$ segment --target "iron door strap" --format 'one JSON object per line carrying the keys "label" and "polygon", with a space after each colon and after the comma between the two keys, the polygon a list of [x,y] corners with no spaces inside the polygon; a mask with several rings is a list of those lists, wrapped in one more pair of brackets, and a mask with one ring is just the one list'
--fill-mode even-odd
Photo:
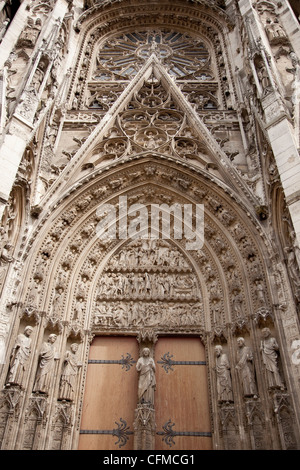
{"label": "iron door strap", "polygon": [[122,369],[126,368],[125,369],[126,371],[130,370],[130,369],[136,362],[130,354],[128,352],[125,358],[123,354],[120,360],[112,360],[90,359],[88,360],[88,364],[118,364],[122,365]]}
{"label": "iron door strap", "polygon": [[176,425],[175,424],[170,418],[163,426],[162,425],[163,431],[159,431],[155,434],[162,436],[162,440],[170,447],[171,447],[175,444],[174,437],[179,436],[185,436],[204,437],[208,437],[208,438],[212,437],[212,436],[211,432],[191,431],[176,431],[172,428]]}
{"label": "iron door strap", "polygon": [[116,429],[108,430],[80,430],[80,434],[90,434],[88,435],[95,434],[112,435],[117,437],[118,439],[115,443],[115,445],[118,445],[120,449],[121,447],[125,446],[129,438],[129,435],[133,435],[133,431],[130,431],[130,427],[126,425],[128,424],[127,423],[124,419],[120,418],[120,423],[116,422],[114,423],[118,426],[117,427]]}
{"label": "iron door strap", "polygon": [[177,365],[206,365],[206,361],[176,361],[172,359],[174,357],[168,352],[162,356],[160,361],[157,361],[158,364],[162,364],[163,369],[168,373],[170,369],[172,371],[174,370],[172,366]]}

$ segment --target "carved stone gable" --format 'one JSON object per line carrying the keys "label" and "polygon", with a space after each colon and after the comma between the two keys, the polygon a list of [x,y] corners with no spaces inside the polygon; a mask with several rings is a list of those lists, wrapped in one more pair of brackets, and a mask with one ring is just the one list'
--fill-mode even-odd
{"label": "carved stone gable", "polygon": [[0,449],[55,450],[116,448],[149,450],[220,449],[295,449],[300,447],[300,366],[299,306],[300,302],[300,195],[299,124],[300,43],[299,10],[294,0],[171,0],[0,1],[0,214]]}

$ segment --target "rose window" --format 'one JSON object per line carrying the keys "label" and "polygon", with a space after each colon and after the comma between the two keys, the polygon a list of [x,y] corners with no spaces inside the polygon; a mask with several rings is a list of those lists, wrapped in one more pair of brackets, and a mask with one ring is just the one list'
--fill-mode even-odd
{"label": "rose window", "polygon": [[210,64],[210,56],[207,47],[201,39],[196,39],[184,33],[169,31],[141,31],[124,34],[108,40],[101,47],[97,55],[97,65],[93,75],[92,79],[105,81],[112,80],[129,80],[133,78],[141,68],[149,57],[153,54],[159,59],[171,76],[178,80],[182,80],[213,81],[214,79]]}

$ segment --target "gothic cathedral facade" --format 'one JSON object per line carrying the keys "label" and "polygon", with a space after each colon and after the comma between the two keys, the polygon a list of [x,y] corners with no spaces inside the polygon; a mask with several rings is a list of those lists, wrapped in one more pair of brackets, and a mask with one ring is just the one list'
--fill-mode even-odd
{"label": "gothic cathedral facade", "polygon": [[3,0],[0,4],[2,23],[0,33],[0,209],[1,213],[0,318],[0,447],[9,450],[121,450],[285,450],[300,449],[300,94],[300,8],[295,0]]}

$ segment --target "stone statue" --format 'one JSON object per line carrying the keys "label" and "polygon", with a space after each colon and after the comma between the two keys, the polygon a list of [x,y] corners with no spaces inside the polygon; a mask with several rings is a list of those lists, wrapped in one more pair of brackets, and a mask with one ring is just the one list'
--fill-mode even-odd
{"label": "stone statue", "polygon": [[42,287],[42,282],[40,278],[37,278],[32,280],[31,285],[29,289],[28,298],[28,302],[30,306],[36,306],[38,305]]}
{"label": "stone statue", "polygon": [[255,383],[253,361],[253,355],[252,351],[249,347],[245,345],[245,340],[241,337],[237,339],[238,349],[237,353],[238,361],[236,368],[238,370],[243,389],[244,396],[250,396],[257,397],[256,385]]}
{"label": "stone statue", "polygon": [[257,71],[258,77],[259,79],[263,90],[267,90],[270,85],[270,79],[266,68],[264,64],[262,63],[261,62],[260,67]]}
{"label": "stone statue", "polygon": [[232,304],[233,302],[233,308],[234,318],[236,319],[240,319],[244,317],[243,306],[243,299],[242,295],[238,292],[234,295],[233,299]]}
{"label": "stone statue", "polygon": [[27,47],[31,48],[35,46],[36,42],[41,30],[41,21],[39,17],[34,23],[33,19],[29,17],[27,21],[27,24],[24,29],[20,35],[19,40],[18,38],[17,46],[21,48],[25,48]]}
{"label": "stone statue", "polygon": [[227,355],[223,353],[223,349],[221,345],[218,345],[215,347],[216,361],[217,384],[218,400],[221,402],[232,402],[233,400],[232,387],[230,371],[230,366],[229,361]]}
{"label": "stone statue", "polygon": [[280,24],[279,25],[279,21],[276,17],[273,21],[269,18],[267,18],[265,27],[268,38],[270,42],[271,43],[276,44],[282,42],[283,39],[286,39],[286,34],[284,30]]}
{"label": "stone statue", "polygon": [[31,85],[31,89],[35,91],[35,93],[38,93],[42,84],[44,78],[46,66],[46,63],[42,60],[41,60],[37,67],[34,75],[32,79]]}
{"label": "stone statue", "polygon": [[142,351],[142,356],[137,360],[136,368],[139,373],[138,392],[138,402],[148,404],[154,404],[154,393],[156,385],[155,372],[155,364],[153,359],[150,355],[150,351],[149,348],[144,348]]}
{"label": "stone statue", "polygon": [[290,247],[286,247],[285,250],[287,257],[287,263],[289,275],[290,275],[295,285],[295,286],[300,287],[299,264],[298,266],[298,264],[297,259],[295,255],[295,251]]}
{"label": "stone statue", "polygon": [[261,348],[260,346],[263,362],[267,372],[267,378],[269,387],[276,388],[285,389],[281,379],[279,372],[277,363],[278,359],[278,355],[279,347],[275,338],[271,336],[270,328],[263,328],[262,333]]}
{"label": "stone statue", "polygon": [[22,387],[25,373],[26,369],[26,364],[29,358],[31,351],[31,341],[32,341],[30,337],[32,333],[33,329],[31,326],[26,326],[23,333],[18,335],[10,357],[10,367],[8,375],[7,380],[6,386],[15,385]]}
{"label": "stone statue", "polygon": [[258,301],[261,305],[265,305],[266,303],[265,294],[265,290],[263,285],[259,279],[257,282],[256,280],[256,289],[257,299]]}
{"label": "stone statue", "polygon": [[73,320],[78,320],[83,318],[84,312],[84,304],[83,299],[81,296],[77,301],[74,309]]}
{"label": "stone statue", "polygon": [[212,313],[213,323],[216,325],[220,325],[222,322],[222,312],[220,302],[219,300],[214,299],[212,302],[211,309]]}
{"label": "stone statue", "polygon": [[60,287],[59,287],[56,292],[53,300],[52,307],[52,313],[55,317],[56,314],[58,317],[61,312],[63,301],[63,289]]}
{"label": "stone statue", "polygon": [[10,263],[13,261],[13,257],[10,254],[13,248],[13,246],[9,243],[5,243],[2,250],[0,257],[0,261],[1,265],[5,264]]}
{"label": "stone statue", "polygon": [[57,354],[55,349],[54,344],[57,338],[57,334],[50,334],[48,339],[49,340],[43,343],[39,356],[39,360],[38,365],[33,392],[43,393],[47,394],[50,387],[51,381],[54,377],[53,373],[53,369],[55,364],[55,360],[59,358]]}
{"label": "stone statue", "polygon": [[13,248],[13,246],[12,245],[8,243],[4,243],[0,256],[0,287],[1,287],[4,280],[7,267],[7,265],[13,261],[13,257],[11,256],[11,252]]}
{"label": "stone statue", "polygon": [[64,360],[63,364],[63,368],[60,383],[59,398],[60,400],[73,401],[75,395],[76,381],[78,370],[83,364],[79,363],[77,357],[78,345],[77,343],[73,343],[70,348],[70,351],[67,351]]}

